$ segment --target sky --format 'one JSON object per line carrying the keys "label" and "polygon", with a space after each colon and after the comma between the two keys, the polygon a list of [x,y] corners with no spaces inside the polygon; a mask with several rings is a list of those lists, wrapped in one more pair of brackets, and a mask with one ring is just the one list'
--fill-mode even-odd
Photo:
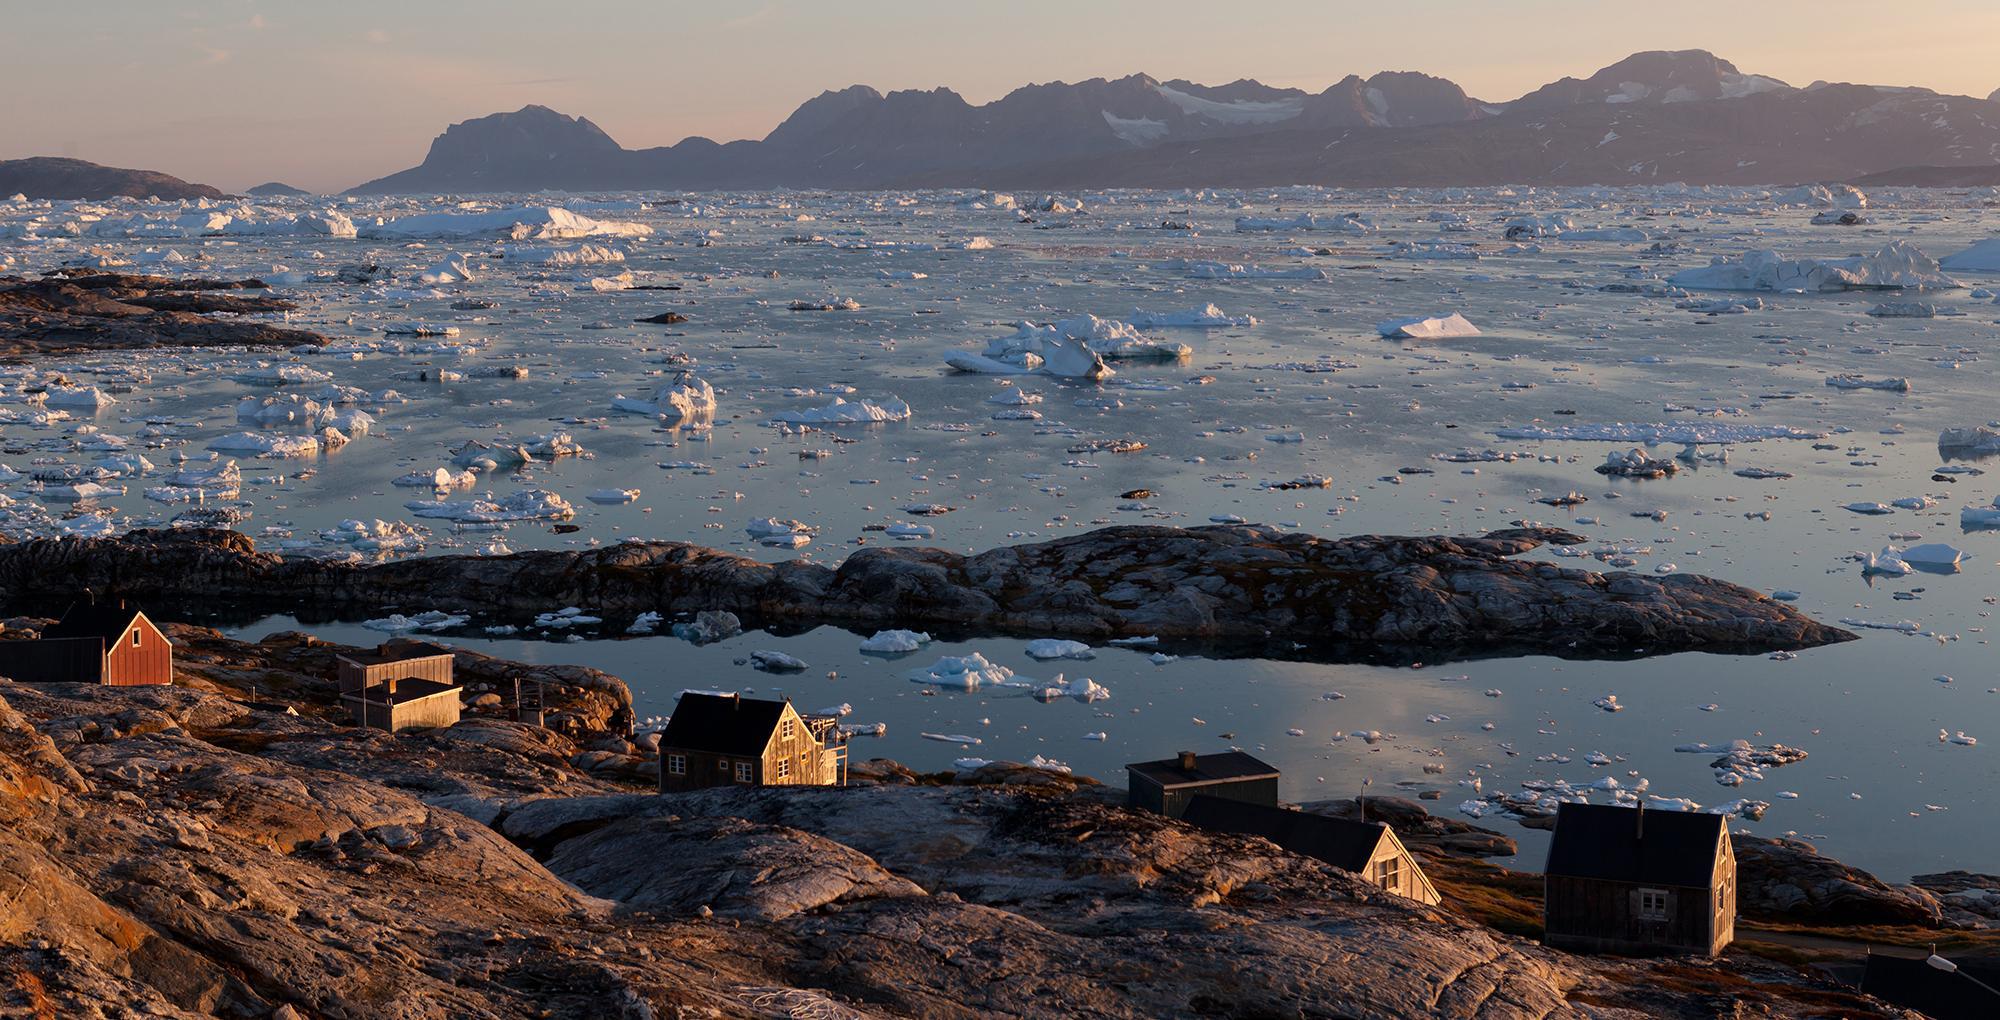
{"label": "sky", "polygon": [[949,87],[980,104],[1023,84],[1139,73],[1217,84],[1241,78],[1316,91],[1351,73],[1412,69],[1451,78],[1479,99],[1508,100],[1565,75],[1582,77],[1637,50],[1705,48],[1749,71],[1804,85],[1816,79],[1902,85],[1983,97],[2000,87],[2000,0],[1903,0],[1888,17],[1880,0],[1681,0],[1652,6],[1602,0],[1260,0],[1250,3],[1174,0],[734,0],[728,3],[661,0],[312,0],[108,0],[95,4],[7,2],[0,42],[0,158],[53,154],[161,171],[234,191],[271,179],[329,192],[420,163],[431,139],[450,123],[535,103],[593,120],[629,149],[668,144],[694,134],[724,140],[761,137],[810,96],[859,82],[884,89]]}

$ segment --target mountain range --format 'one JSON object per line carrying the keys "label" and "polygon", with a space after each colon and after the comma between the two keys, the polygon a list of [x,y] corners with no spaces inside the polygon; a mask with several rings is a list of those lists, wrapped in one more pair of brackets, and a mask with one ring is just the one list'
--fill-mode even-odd
{"label": "mountain range", "polygon": [[217,199],[225,197],[220,190],[154,171],[109,167],[77,159],[54,157],[32,157],[12,160],[0,160],[0,198],[19,194],[31,199],[75,199],[100,200],[120,196],[138,198],[156,197],[164,200]]}
{"label": "mountain range", "polygon": [[1803,87],[1744,71],[1704,50],[1640,52],[1581,79],[1566,77],[1508,102],[1482,102],[1449,80],[1411,71],[1348,77],[1317,93],[1241,80],[1218,86],[1140,76],[1024,86],[991,103],[976,106],[948,89],[882,92],[859,85],[813,97],[761,140],[721,144],[698,136],[667,147],[627,150],[591,121],[536,105],[453,124],[434,141],[422,165],[353,188],[360,194],[551,190],[925,187],[1066,188],[1321,185],[1429,185],[1690,183],[1772,184],[1849,179],[1911,167],[1984,168],[2000,164],[2000,92],[1984,100],[1922,89],[1815,82]]}

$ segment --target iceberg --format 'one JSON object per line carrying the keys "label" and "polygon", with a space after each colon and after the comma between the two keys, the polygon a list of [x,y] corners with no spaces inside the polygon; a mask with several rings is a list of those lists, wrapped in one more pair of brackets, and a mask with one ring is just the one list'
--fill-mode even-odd
{"label": "iceberg", "polygon": [[1257,325],[1259,320],[1249,315],[1235,316],[1226,314],[1215,304],[1211,303],[1204,306],[1169,312],[1151,312],[1135,309],[1128,318],[1129,325],[1140,329],[1181,327],[1196,328],[1244,327]]}
{"label": "iceberg", "polygon": [[1954,271],[2000,273],[2000,237],[1978,242],[1964,251],[1939,259],[1940,267]]}
{"label": "iceberg", "polygon": [[1799,292],[1835,292],[1853,290],[1933,290],[1958,288],[1964,286],[1941,270],[1940,265],[1911,244],[1898,240],[1872,255],[1837,259],[1791,259],[1773,250],[1753,251],[1731,261],[1718,256],[1708,267],[1681,271],[1668,279],[1672,285],[1694,289]]}
{"label": "iceberg", "polygon": [[423,238],[495,238],[517,240],[558,240],[594,237],[645,237],[653,233],[650,227],[637,223],[591,219],[560,207],[542,206],[524,206],[477,212],[443,212],[406,216],[361,228],[358,233],[361,238],[392,240]]}
{"label": "iceberg", "polygon": [[540,519],[567,520],[575,516],[573,507],[558,495],[546,490],[528,489],[496,501],[490,497],[461,501],[405,503],[405,508],[416,516],[457,521],[463,523],[501,523]]}
{"label": "iceberg", "polygon": [[685,370],[676,376],[673,382],[655,392],[650,399],[642,400],[615,394],[612,404],[614,410],[658,416],[670,421],[694,423],[712,421],[718,405],[711,384]]}
{"label": "iceberg", "polygon": [[866,400],[850,402],[837,396],[832,403],[824,407],[784,412],[772,417],[774,421],[796,425],[870,424],[905,421],[912,415],[908,404],[893,397],[879,404]]}
{"label": "iceberg", "polygon": [[1421,317],[1389,320],[1377,324],[1376,330],[1383,338],[1410,339],[1437,339],[1480,335],[1480,330],[1457,312],[1441,317]]}

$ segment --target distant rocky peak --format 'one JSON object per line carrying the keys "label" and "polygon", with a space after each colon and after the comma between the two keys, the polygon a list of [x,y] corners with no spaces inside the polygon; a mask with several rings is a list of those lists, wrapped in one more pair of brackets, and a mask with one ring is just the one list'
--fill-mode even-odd
{"label": "distant rocky peak", "polygon": [[544,106],[529,105],[511,113],[499,113],[453,124],[433,142],[425,164],[500,163],[521,159],[547,159],[557,155],[621,151],[617,142],[587,118],[567,116]]}
{"label": "distant rocky peak", "polygon": [[1515,112],[1554,109],[1581,104],[1652,104],[1740,98],[1766,92],[1792,89],[1790,85],[1776,78],[1742,73],[1732,63],[1704,50],[1638,52],[1602,69],[1586,79],[1564,78],[1507,104],[1507,109]]}

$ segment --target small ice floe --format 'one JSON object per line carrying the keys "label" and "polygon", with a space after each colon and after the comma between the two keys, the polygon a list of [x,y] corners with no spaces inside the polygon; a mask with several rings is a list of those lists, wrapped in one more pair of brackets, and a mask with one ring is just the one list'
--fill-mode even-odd
{"label": "small ice floe", "polygon": [[1620,704],[1615,694],[1608,694],[1593,701],[1593,705],[1604,711],[1614,713],[1623,710],[1624,706]]}
{"label": "small ice floe", "polygon": [[405,508],[416,516],[462,522],[487,524],[532,520],[568,520],[575,516],[574,508],[560,496],[547,490],[527,489],[497,500],[490,497],[460,501],[406,503]]}
{"label": "small ice floe", "polygon": [[1127,320],[1130,325],[1141,329],[1175,327],[1196,328],[1244,327],[1258,325],[1259,320],[1251,316],[1232,316],[1225,313],[1215,304],[1209,304],[1178,311],[1160,312],[1148,312],[1135,309]]}
{"label": "small ice floe", "polygon": [[1055,639],[1039,639],[1028,642],[1024,652],[1031,658],[1041,661],[1060,659],[1089,660],[1095,658],[1095,653],[1088,645],[1075,641]]}
{"label": "small ice floe", "polygon": [[795,520],[781,520],[773,518],[764,518],[751,521],[744,530],[752,539],[763,545],[775,547],[798,548],[810,543],[818,529]]}
{"label": "small ice floe", "polygon": [[392,633],[398,633],[418,631],[435,632],[462,626],[469,621],[469,617],[449,614],[442,611],[433,610],[410,616],[394,614],[384,618],[363,621],[362,626],[368,629]]}
{"label": "small ice floe", "polygon": [[439,467],[430,472],[414,472],[397,477],[390,484],[401,487],[428,488],[440,494],[460,489],[470,488],[477,480],[477,474],[469,470],[455,472],[447,468]]}
{"label": "small ice floe", "polygon": [[[958,734],[945,734],[924,732],[919,734],[923,739],[965,745],[978,745],[984,742],[976,736]],[[960,767],[977,768],[990,763],[980,759],[960,759]],[[965,762],[978,762],[978,765],[964,765]]]}
{"label": "small ice floe", "polygon": [[[1779,743],[1759,747],[1741,739],[1732,741],[1722,755],[1711,762],[1717,784],[1735,787],[1748,780],[1763,780],[1765,770],[1791,764],[1805,759],[1808,754],[1804,750]],[[1708,744],[1683,744],[1674,750],[1684,753],[1704,753],[1713,750]]]}
{"label": "small ice floe", "polygon": [[991,662],[977,651],[964,656],[943,656],[930,666],[912,671],[906,675],[913,682],[975,690],[985,684],[1019,686],[1026,685],[1009,683],[1014,674],[1011,669]]}
{"label": "small ice floe", "polygon": [[635,502],[640,496],[642,492],[638,489],[605,488],[594,490],[584,497],[591,502],[603,505],[615,505]]}
{"label": "small ice floe", "polygon": [[763,672],[780,673],[800,672],[810,667],[807,663],[786,653],[772,650],[756,650],[749,655],[749,663],[753,668]]}
{"label": "small ice floe", "polygon": [[1906,563],[1920,570],[1945,573],[1956,573],[1966,554],[1946,543],[1926,543],[1905,548],[1901,553],[1901,559]]}
{"label": "small ice floe", "polygon": [[1961,509],[1960,521],[1962,529],[1971,530],[2000,528],[2000,497],[1996,497],[1991,506],[1984,507],[1972,506]]}
{"label": "small ice floe", "polygon": [[632,635],[649,635],[655,633],[663,619],[661,613],[650,611],[639,614],[627,628],[626,633]]}
{"label": "small ice floe", "polygon": [[740,620],[732,613],[725,611],[702,611],[697,613],[692,621],[675,623],[670,630],[674,637],[699,645],[706,644],[732,637],[742,632]]}
{"label": "small ice floe", "polygon": [[1860,551],[1852,554],[1852,558],[1862,563],[1864,575],[1903,576],[1911,573],[1914,568],[1904,559],[1902,550],[1893,545],[1884,547],[1880,552],[1874,553]]}
{"label": "small ice floe", "polygon": [[1908,318],[1927,319],[1950,313],[1934,304],[1925,302],[1904,302],[1900,301],[1879,303],[1869,309],[1866,314],[1872,317],[1883,318]]}
{"label": "small ice floe", "polygon": [[1435,339],[1463,337],[1480,335],[1480,330],[1461,314],[1456,312],[1437,317],[1417,317],[1387,320],[1377,324],[1376,328],[1381,337],[1397,339]]}
{"label": "small ice floe", "polygon": [[905,421],[911,417],[911,409],[908,404],[893,397],[878,404],[868,400],[849,401],[837,396],[832,403],[823,407],[783,412],[773,417],[773,421],[794,425],[816,425],[872,424]]}
{"label": "small ice floe", "polygon": [[563,629],[582,626],[593,626],[603,622],[602,617],[586,613],[581,607],[567,607],[560,610],[538,614],[533,621],[534,626],[552,629]]}
{"label": "small ice floe", "polygon": [[1613,476],[1654,479],[1673,475],[1680,469],[1674,460],[1652,458],[1643,449],[1633,448],[1624,451],[1607,454],[1605,462],[1594,469],[1599,473]]}
{"label": "small ice floe", "polygon": [[313,457],[321,451],[320,440],[313,436],[289,436],[261,433],[242,432],[224,435],[213,440],[207,445],[208,450],[266,459]]}
{"label": "small ice floe", "polygon": [[897,522],[884,527],[884,533],[893,538],[901,540],[927,539],[935,536],[936,532],[935,528],[929,525],[910,522]]}
{"label": "small ice floe", "polygon": [[859,651],[865,654],[886,655],[899,655],[918,651],[933,640],[927,632],[893,629],[878,632],[860,642]]}
{"label": "small ice floe", "polygon": [[1110,699],[1110,691],[1087,676],[1066,681],[1060,673],[1047,685],[1037,690],[1034,696],[1045,702],[1068,698],[1087,703]]}
{"label": "small ice floe", "polygon": [[1861,501],[1845,504],[1844,509],[1858,514],[1869,515],[1887,515],[1895,512],[1894,507],[1878,502]]}
{"label": "small ice floe", "polygon": [[1939,741],[1964,746],[1974,746],[1978,743],[1977,738],[1969,736],[1962,730],[1949,735],[1942,728],[1939,732]]}
{"label": "small ice floe", "polygon": [[1879,390],[1908,393],[1912,386],[1907,378],[1892,378],[1870,379],[1857,374],[1841,374],[1827,377],[1824,382],[1827,387],[1850,390]]}
{"label": "small ice floe", "polygon": [[688,371],[680,371],[671,382],[644,399],[615,395],[612,404],[613,410],[655,416],[669,422],[700,423],[713,421],[717,410],[716,396],[711,384]]}
{"label": "small ice floe", "polygon": [[1922,510],[1936,507],[1936,501],[1926,496],[1912,496],[1894,499],[1890,503],[1891,507],[1907,510]]}

